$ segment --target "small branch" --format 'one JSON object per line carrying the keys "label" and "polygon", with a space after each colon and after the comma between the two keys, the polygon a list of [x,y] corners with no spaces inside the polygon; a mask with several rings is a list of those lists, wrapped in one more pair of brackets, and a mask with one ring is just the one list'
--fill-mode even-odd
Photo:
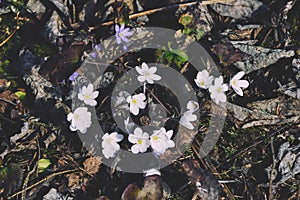
{"label": "small branch", "polygon": [[2,101],[10,104],[14,106],[18,105],[14,103],[13,102],[3,98],[0,98],[0,101]]}
{"label": "small branch", "polygon": [[78,169],[74,169],[70,170],[67,170],[59,172],[54,173],[37,182],[30,186],[12,195],[8,197],[7,198],[7,199],[11,199],[24,192],[26,192],[26,191],[31,189],[54,177],[60,175],[71,173],[78,171]]}
{"label": "small branch", "polygon": [[155,96],[151,91],[151,89],[150,91],[147,87],[146,90],[148,90],[152,97],[154,97],[158,102],[168,113],[168,114],[172,114],[171,113],[163,104],[158,98],[158,97]]}
{"label": "small branch", "polygon": [[2,42],[0,44],[0,48],[2,46],[10,40],[17,31],[19,28],[18,23],[19,25],[19,16],[20,12],[17,12],[16,19],[17,19],[16,24],[16,26],[12,33]]}
{"label": "small branch", "polygon": [[[183,8],[191,6],[199,3],[201,5],[208,5],[218,3],[227,3],[235,1],[233,0],[206,0],[208,1],[203,1],[201,2],[197,1],[185,3],[181,3],[167,6],[153,9],[149,10],[143,11],[129,15],[129,20],[144,16],[153,14],[158,12],[165,11],[170,9],[179,8]],[[107,26],[112,25],[115,23],[112,19],[112,21],[105,22],[98,26],[92,27],[90,27],[89,31],[92,31],[100,27],[101,26]]]}

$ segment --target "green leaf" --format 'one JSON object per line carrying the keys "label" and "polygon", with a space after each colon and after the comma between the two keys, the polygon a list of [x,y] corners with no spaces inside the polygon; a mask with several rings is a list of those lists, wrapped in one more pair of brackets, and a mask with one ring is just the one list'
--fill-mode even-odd
{"label": "green leaf", "polygon": [[39,173],[43,172],[51,165],[51,161],[48,159],[40,159],[38,162],[38,167]]}
{"label": "green leaf", "polygon": [[181,16],[179,20],[179,23],[183,25],[184,27],[188,25],[192,22],[193,18],[193,16],[188,14],[185,14],[181,15]]}
{"label": "green leaf", "polygon": [[16,96],[21,100],[23,100],[25,98],[26,94],[26,93],[22,91],[18,91],[14,93],[16,94]]}

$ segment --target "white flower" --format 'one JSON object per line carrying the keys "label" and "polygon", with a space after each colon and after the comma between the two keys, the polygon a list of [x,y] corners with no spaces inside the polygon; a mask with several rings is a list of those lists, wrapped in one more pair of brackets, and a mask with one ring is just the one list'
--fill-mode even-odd
{"label": "white flower", "polygon": [[198,87],[202,88],[203,89],[207,89],[212,85],[213,77],[214,76],[209,76],[209,74],[207,70],[204,70],[200,72],[199,71],[196,77],[196,79],[194,79],[194,80]]}
{"label": "white flower", "polygon": [[124,120],[125,131],[126,129],[127,133],[131,133],[130,134],[133,132],[134,124],[135,123],[129,122],[129,117],[126,117],[128,118]]}
{"label": "white flower", "polygon": [[243,93],[242,88],[244,89],[248,87],[249,86],[249,82],[245,80],[240,80],[245,74],[246,73],[242,71],[240,72],[239,72],[235,75],[233,77],[230,81],[230,85],[238,95],[243,96]]}
{"label": "white flower", "polygon": [[145,94],[141,93],[131,96],[127,97],[127,99],[126,99],[129,104],[130,102],[130,112],[134,115],[138,115],[139,113],[139,109],[144,109],[146,106],[146,102],[143,102],[147,99],[146,98]]}
{"label": "white flower", "polygon": [[85,104],[92,106],[96,106],[97,104],[96,100],[94,99],[97,98],[97,97],[99,93],[98,91],[94,91],[94,89],[93,84],[89,84],[87,87],[85,86],[82,87],[82,89],[80,89],[78,96],[78,100],[79,98],[82,102],[83,100]]}
{"label": "white flower", "polygon": [[102,152],[105,158],[108,159],[115,156],[117,152],[120,148],[119,144],[116,142],[119,142],[123,140],[123,135],[116,133],[118,132],[114,132],[110,134],[107,133],[103,135],[102,140]]}
{"label": "white flower", "polygon": [[90,127],[92,123],[91,120],[91,113],[89,112],[88,111],[87,107],[80,107],[75,109],[74,113],[69,113],[67,116],[67,120],[70,121],[71,121],[70,129],[73,131],[79,130],[82,133],[86,133],[87,129],[88,128]]}
{"label": "white flower", "polygon": [[171,148],[175,146],[175,144],[171,139],[171,138],[173,134],[173,130],[165,131],[167,130],[163,127],[159,130],[157,130],[153,131],[153,135],[151,135],[150,140],[151,146],[154,151],[155,154],[160,155],[165,153],[166,149]]}
{"label": "white flower", "polygon": [[155,73],[157,70],[157,68],[155,67],[151,67],[149,68],[147,64],[144,61],[141,68],[137,66],[135,67],[137,72],[141,75],[138,76],[138,81],[141,82],[146,82],[146,80],[149,84],[153,84],[155,80],[156,81],[160,80],[161,78],[160,76],[155,74]]}
{"label": "white flower", "polygon": [[195,121],[197,118],[197,116],[190,111],[186,111],[180,119],[179,123],[185,127],[192,130],[193,128],[194,130],[194,127],[192,123],[191,122]]}
{"label": "white flower", "polygon": [[218,102],[226,102],[226,94],[225,96],[224,92],[228,91],[228,86],[227,84],[223,84],[223,76],[220,76],[214,80],[214,85],[210,86],[209,89],[210,93],[210,97],[218,104],[220,103]]}
{"label": "white flower", "polygon": [[189,111],[194,112],[198,110],[199,109],[199,105],[198,102],[192,100],[187,103],[187,107],[186,107]]}
{"label": "white flower", "polygon": [[128,138],[128,141],[133,144],[135,144],[131,147],[131,151],[135,154],[139,153],[139,152],[143,153],[147,151],[147,150],[150,145],[149,134],[143,131],[141,128],[137,127],[134,131],[134,134],[130,134]]}

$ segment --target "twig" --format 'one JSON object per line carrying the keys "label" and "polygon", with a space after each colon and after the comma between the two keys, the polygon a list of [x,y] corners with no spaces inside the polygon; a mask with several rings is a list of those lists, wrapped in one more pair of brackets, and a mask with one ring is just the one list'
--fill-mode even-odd
{"label": "twig", "polygon": [[149,92],[158,102],[168,113],[168,114],[172,114],[171,113],[163,104],[158,98],[159,97],[157,97],[151,92],[152,91],[147,88],[145,89],[149,91]]}
{"label": "twig", "polygon": [[14,106],[18,105],[14,103],[13,102],[3,98],[0,98],[0,101],[2,101],[10,104]]}
{"label": "twig", "polygon": [[19,16],[20,12],[17,12],[16,17],[17,21],[16,22],[16,26],[12,33],[2,42],[0,44],[0,48],[2,46],[9,41],[12,37],[17,31],[19,28],[18,24],[19,22]]}
{"label": "twig", "polygon": [[[208,5],[218,3],[225,3],[232,2],[235,0],[209,0],[201,2],[198,1],[183,3],[176,4],[158,8],[152,9],[151,10],[143,11],[129,15],[129,20],[144,16],[153,14],[158,12],[165,11],[170,9],[179,8],[183,8],[188,7],[194,5],[198,3],[201,5]],[[98,26],[92,27],[90,27],[89,31],[92,31],[100,27],[101,26],[107,26],[112,25],[115,23],[112,19],[112,21],[105,22]]]}
{"label": "twig", "polygon": [[54,173],[35,183],[24,189],[23,189],[20,191],[8,197],[7,198],[7,199],[11,199],[24,192],[31,189],[44,182],[56,176],[65,174],[72,173],[78,171],[78,169],[70,169],[72,170],[67,170],[59,172]]}

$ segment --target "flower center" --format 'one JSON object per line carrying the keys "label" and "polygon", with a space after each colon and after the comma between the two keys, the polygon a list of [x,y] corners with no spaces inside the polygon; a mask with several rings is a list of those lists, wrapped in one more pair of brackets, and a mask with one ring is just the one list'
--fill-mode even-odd
{"label": "flower center", "polygon": [[222,93],[222,88],[220,87],[219,86],[216,90],[217,93]]}
{"label": "flower center", "polygon": [[137,100],[136,99],[132,99],[131,103],[132,102],[134,104],[138,103],[137,102]]}
{"label": "flower center", "polygon": [[77,114],[75,114],[74,117],[75,120],[78,120],[79,119],[79,115]]}
{"label": "flower center", "polygon": [[206,82],[202,81],[201,80],[200,85],[204,86],[206,84],[204,83]]}
{"label": "flower center", "polygon": [[119,34],[119,37],[123,37],[123,33],[121,31]]}
{"label": "flower center", "polygon": [[137,144],[141,145],[143,143],[141,139],[138,139]]}
{"label": "flower center", "polygon": [[153,136],[153,140],[156,141],[160,138],[157,136]]}
{"label": "flower center", "polygon": [[90,95],[85,95],[85,99],[90,99],[91,98]]}
{"label": "flower center", "polygon": [[150,77],[150,73],[148,72],[146,72],[145,75],[146,77]]}
{"label": "flower center", "polygon": [[111,143],[113,141],[111,140],[113,139],[109,138],[105,140],[108,142],[106,143]]}
{"label": "flower center", "polygon": [[232,80],[232,83],[231,83],[234,87],[237,83],[237,81],[236,80]]}

